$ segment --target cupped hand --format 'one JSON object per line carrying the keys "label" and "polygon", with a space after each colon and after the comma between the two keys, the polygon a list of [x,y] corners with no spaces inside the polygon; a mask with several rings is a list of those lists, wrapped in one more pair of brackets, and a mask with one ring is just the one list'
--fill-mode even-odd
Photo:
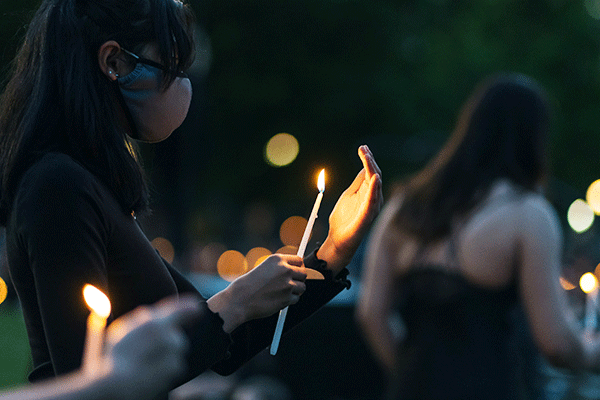
{"label": "cupped hand", "polygon": [[365,145],[359,147],[358,153],[364,167],[358,174],[352,183],[342,194],[338,200],[329,218],[329,230],[328,235],[317,254],[318,258],[327,262],[329,268],[337,272],[349,263],[374,219],[378,214],[383,203],[381,172],[369,148]]}

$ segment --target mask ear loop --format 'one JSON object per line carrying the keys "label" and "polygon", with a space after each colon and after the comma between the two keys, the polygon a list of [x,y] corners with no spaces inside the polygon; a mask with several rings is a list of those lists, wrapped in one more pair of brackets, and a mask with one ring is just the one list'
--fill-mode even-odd
{"label": "mask ear loop", "polygon": [[118,82],[118,77],[114,81],[114,86],[118,100],[123,110],[124,111],[130,127],[130,135],[134,139],[139,139],[140,137],[138,130],[130,110],[126,103]]}

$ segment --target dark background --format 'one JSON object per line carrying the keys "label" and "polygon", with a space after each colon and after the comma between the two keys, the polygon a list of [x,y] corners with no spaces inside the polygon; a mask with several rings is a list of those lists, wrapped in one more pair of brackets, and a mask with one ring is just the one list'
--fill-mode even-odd
{"label": "dark background", "polygon": [[[257,244],[275,250],[278,225],[290,215],[307,216],[316,195],[312,177],[319,168],[328,168],[327,189],[320,215],[325,216],[360,168],[357,146],[368,143],[384,173],[384,190],[395,180],[419,168],[437,150],[453,127],[458,110],[478,80],[500,70],[522,72],[532,76],[549,90],[557,113],[552,138],[553,179],[549,195],[563,216],[567,206],[577,197],[583,197],[587,186],[600,175],[600,52],[600,23],[594,16],[598,7],[593,0],[443,0],[397,1],[366,0],[242,1],[192,1],[202,33],[197,64],[192,73],[194,100],[186,123],[170,138],[158,145],[142,145],[143,159],[152,181],[154,217],[145,222],[150,237],[164,236],[175,245],[176,257],[186,269],[190,249],[215,241],[244,253]],[[0,0],[0,73],[4,76],[38,0]],[[298,159],[287,167],[273,168],[264,161],[263,150],[268,139],[281,131],[294,135],[301,145]],[[245,221],[249,212],[258,208],[268,214],[273,224],[258,235]],[[323,216],[315,228],[315,240],[323,239],[326,227]]]}

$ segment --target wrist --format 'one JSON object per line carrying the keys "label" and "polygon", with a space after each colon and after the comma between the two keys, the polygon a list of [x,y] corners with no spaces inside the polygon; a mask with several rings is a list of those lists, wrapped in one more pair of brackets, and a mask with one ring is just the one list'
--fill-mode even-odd
{"label": "wrist", "polygon": [[207,300],[207,307],[213,312],[218,314],[224,322],[223,325],[223,329],[226,333],[230,333],[245,321],[245,315],[243,307],[239,306],[236,301],[235,293],[235,282],[232,282],[227,288],[216,294]]}
{"label": "wrist", "polygon": [[342,254],[336,246],[334,242],[328,236],[318,250],[316,254],[317,258],[326,262],[327,264],[327,268],[333,272],[333,276],[335,276],[346,266],[350,263],[351,259]]}

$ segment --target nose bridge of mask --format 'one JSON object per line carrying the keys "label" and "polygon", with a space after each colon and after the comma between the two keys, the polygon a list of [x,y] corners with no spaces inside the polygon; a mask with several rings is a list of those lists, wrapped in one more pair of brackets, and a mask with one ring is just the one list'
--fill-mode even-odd
{"label": "nose bridge of mask", "polygon": [[158,92],[160,90],[162,82],[162,72],[160,69],[150,66],[144,64],[138,63],[133,71],[123,77],[118,78],[119,85],[123,91],[139,93],[150,91]]}

